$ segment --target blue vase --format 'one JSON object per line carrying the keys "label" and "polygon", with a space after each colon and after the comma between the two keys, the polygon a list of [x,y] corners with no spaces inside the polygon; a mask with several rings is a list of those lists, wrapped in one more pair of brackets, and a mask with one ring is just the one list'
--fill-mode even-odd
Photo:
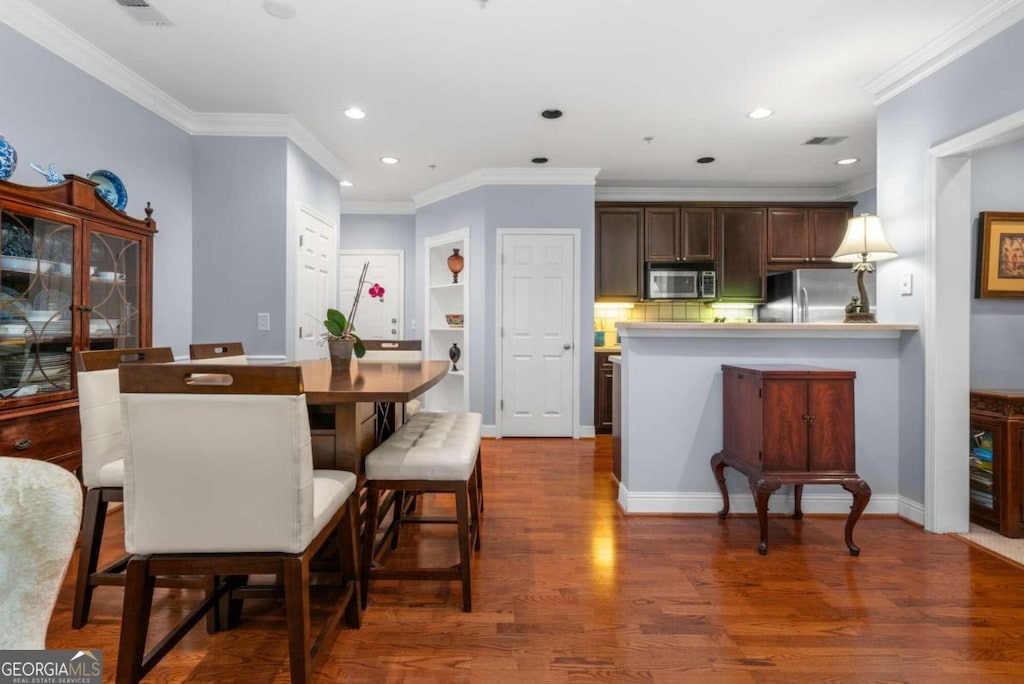
{"label": "blue vase", "polygon": [[0,180],[7,180],[12,176],[17,164],[17,154],[15,148],[8,143],[1,135],[0,138]]}

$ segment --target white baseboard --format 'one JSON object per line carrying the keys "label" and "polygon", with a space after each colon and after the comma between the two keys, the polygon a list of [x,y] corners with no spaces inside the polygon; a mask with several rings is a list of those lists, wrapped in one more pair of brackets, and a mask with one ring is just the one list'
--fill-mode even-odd
{"label": "white baseboard", "polygon": [[[481,429],[481,436],[485,438],[500,438],[497,427],[496,425],[483,425]],[[596,437],[595,433],[594,426],[580,426],[579,431],[579,439],[592,439]]]}
{"label": "white baseboard", "polygon": [[[618,502],[626,514],[649,514],[654,513],[677,514],[702,514],[717,513],[722,507],[722,498],[720,492],[631,492],[620,482]],[[805,492],[802,498],[802,510],[808,514],[848,514],[850,509],[851,495],[845,492],[830,494],[809,494]],[[872,496],[866,509],[865,514],[902,515],[899,497],[895,495],[876,495]],[[756,513],[753,496],[744,492],[730,492],[730,513]],[[793,498],[791,493],[782,494],[776,493],[770,499],[770,510],[772,514],[793,513]]]}
{"label": "white baseboard", "polygon": [[898,509],[897,514],[901,517],[909,521],[924,526],[924,511],[923,504],[900,496],[898,499]]}

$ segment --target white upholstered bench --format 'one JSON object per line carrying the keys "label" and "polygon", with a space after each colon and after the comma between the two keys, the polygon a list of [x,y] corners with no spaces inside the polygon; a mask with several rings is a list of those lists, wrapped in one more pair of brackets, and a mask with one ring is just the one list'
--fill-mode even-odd
{"label": "white upholstered bench", "polygon": [[[363,570],[362,577],[363,605],[367,602],[370,579],[419,579],[462,580],[463,611],[471,611],[470,556],[471,548],[479,551],[481,488],[479,459],[482,417],[479,413],[443,413],[419,412],[385,441],[366,456],[365,465],[367,500],[362,559]],[[380,491],[387,490],[454,493],[456,502],[456,519],[459,548],[459,564],[444,568],[390,568],[374,561],[374,553]],[[405,522],[452,522],[448,520],[402,518],[400,502],[395,508],[393,535],[397,537],[399,525]]]}

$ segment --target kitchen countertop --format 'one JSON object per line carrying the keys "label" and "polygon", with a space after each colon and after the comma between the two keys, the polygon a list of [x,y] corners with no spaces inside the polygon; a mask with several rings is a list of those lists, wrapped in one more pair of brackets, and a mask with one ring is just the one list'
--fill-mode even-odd
{"label": "kitchen countertop", "polygon": [[906,323],[902,324],[884,323],[874,324],[856,323],[725,323],[668,322],[620,322],[616,324],[619,338],[661,337],[786,338],[898,338],[902,333],[915,332],[920,328],[917,324]]}

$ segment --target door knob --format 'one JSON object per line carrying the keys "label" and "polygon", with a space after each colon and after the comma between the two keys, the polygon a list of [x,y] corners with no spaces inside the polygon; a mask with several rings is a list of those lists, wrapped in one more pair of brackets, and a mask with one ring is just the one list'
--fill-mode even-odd
{"label": "door knob", "polygon": [[567,343],[563,344],[563,350],[567,350],[571,349],[571,346],[573,346],[569,343]]}

